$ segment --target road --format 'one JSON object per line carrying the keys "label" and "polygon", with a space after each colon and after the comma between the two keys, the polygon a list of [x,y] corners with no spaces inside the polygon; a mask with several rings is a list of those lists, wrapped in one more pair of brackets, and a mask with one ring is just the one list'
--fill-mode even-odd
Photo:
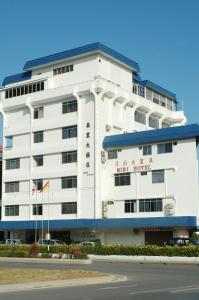
{"label": "road", "polygon": [[0,300],[52,300],[107,300],[133,300],[151,300],[157,299],[166,300],[170,299],[181,300],[192,300],[199,299],[199,266],[183,265],[150,264],[122,263],[117,263],[97,262],[90,265],[53,265],[39,264],[17,263],[0,263],[0,267],[41,268],[55,269],[68,268],[83,269],[101,271],[105,273],[118,274],[127,276],[127,281],[116,283],[111,283],[100,285],[79,286],[73,287],[44,289],[10,293],[0,293]]}

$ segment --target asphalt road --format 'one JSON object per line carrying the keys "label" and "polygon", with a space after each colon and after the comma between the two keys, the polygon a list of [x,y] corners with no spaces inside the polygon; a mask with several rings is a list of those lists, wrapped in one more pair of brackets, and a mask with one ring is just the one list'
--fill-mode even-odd
{"label": "asphalt road", "polygon": [[111,283],[100,285],[79,286],[73,287],[44,289],[10,293],[0,293],[0,300],[52,300],[113,300],[111,299],[117,300],[153,300],[157,299],[166,300],[170,299],[181,300],[192,300],[199,299],[199,266],[181,265],[150,264],[122,263],[116,263],[98,262],[91,265],[48,265],[44,264],[10,263],[0,263],[0,267],[40,268],[57,269],[66,268],[85,269],[101,271],[105,273],[118,274],[127,276],[127,281],[116,283]]}

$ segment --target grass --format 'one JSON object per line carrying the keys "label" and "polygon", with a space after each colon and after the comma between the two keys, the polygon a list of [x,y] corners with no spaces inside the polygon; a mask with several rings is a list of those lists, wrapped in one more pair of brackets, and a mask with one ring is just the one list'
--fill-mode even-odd
{"label": "grass", "polygon": [[99,272],[91,271],[67,269],[68,270],[59,270],[35,269],[5,268],[0,268],[0,285],[3,284],[8,284],[23,283],[41,281],[61,280],[74,279],[83,278],[104,276],[104,274]]}

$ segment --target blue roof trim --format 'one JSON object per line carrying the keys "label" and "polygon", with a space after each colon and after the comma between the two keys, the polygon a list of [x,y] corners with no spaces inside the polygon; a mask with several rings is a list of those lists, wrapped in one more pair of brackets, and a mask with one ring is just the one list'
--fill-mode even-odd
{"label": "blue roof trim", "polygon": [[12,75],[7,77],[6,76],[2,84],[3,86],[14,83],[22,81],[29,80],[31,79],[32,73],[31,71],[26,71],[28,72],[24,72],[19,74]]}
{"label": "blue roof trim", "polygon": [[199,125],[197,124],[190,124],[192,125],[188,125],[166,128],[152,130],[142,131],[116,135],[106,136],[103,141],[103,149],[118,147],[127,146],[140,145],[150,143],[164,142],[167,141],[187,139],[192,138],[196,138],[198,141],[199,135]]}
{"label": "blue roof trim", "polygon": [[175,101],[176,101],[177,97],[176,99],[176,94],[173,93],[167,90],[152,82],[148,80],[143,80],[145,81],[141,81],[140,84],[145,87],[147,87],[165,96],[166,97],[167,97]]}
{"label": "blue roof trim", "polygon": [[137,73],[133,73],[133,80],[138,81],[136,82],[141,82],[141,78],[139,74]]}
{"label": "blue roof trim", "polygon": [[[109,219],[83,219],[61,220],[50,220],[49,223],[50,229],[78,229],[78,228],[90,229],[97,228],[95,229],[106,228],[110,229],[115,228],[139,228],[154,227],[152,228],[159,227],[197,227],[197,218],[194,216],[184,216],[174,217],[162,217],[140,218],[131,218]],[[35,229],[36,221],[30,220],[32,221],[0,221],[0,230],[21,229]],[[37,228],[40,229],[42,228],[42,224],[44,229],[48,229],[48,220],[42,221],[37,221]]]}
{"label": "blue roof trim", "polygon": [[68,50],[54,54],[36,59],[35,60],[31,60],[25,63],[24,70],[31,70],[32,68],[36,68],[40,66],[46,65],[51,63],[81,55],[92,52],[97,51],[103,52],[121,62],[127,65],[138,72],[140,72],[139,66],[136,62],[117,52],[98,42],[92,44]]}

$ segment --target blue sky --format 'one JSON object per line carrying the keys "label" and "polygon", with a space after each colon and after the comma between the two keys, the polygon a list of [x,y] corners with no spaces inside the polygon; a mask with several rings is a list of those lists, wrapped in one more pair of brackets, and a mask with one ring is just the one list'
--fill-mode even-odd
{"label": "blue sky", "polygon": [[75,0],[71,1],[67,0],[39,0],[17,0],[0,0],[1,9],[0,24],[1,32],[0,55],[0,83],[5,76],[21,72],[25,61],[86,44],[99,41],[119,52],[138,62],[142,72],[142,79],[148,79],[160,85],[177,94],[180,108],[182,100],[189,123],[199,122],[199,100],[198,92],[199,78],[198,74],[199,62],[199,1],[195,0],[186,1],[182,0],[113,0]]}

